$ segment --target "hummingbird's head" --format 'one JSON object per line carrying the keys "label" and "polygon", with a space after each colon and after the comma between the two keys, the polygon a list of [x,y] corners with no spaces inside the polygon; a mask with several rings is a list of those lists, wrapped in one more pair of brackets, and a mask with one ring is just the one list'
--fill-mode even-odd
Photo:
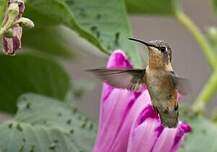
{"label": "hummingbird's head", "polygon": [[158,113],[159,113],[160,118],[162,123],[163,123],[164,126],[171,128],[175,128],[177,126],[178,122],[179,111],[178,108],[178,103],[177,105],[168,109],[164,108],[156,108]]}
{"label": "hummingbird's head", "polygon": [[162,40],[157,40],[146,42],[136,39],[132,38],[130,38],[128,39],[144,44],[145,45],[146,45],[149,51],[149,64],[153,64],[157,66],[163,66],[171,63],[172,57],[172,51],[168,43]]}
{"label": "hummingbird's head", "polygon": [[166,61],[166,63],[171,62],[172,56],[172,51],[168,43],[163,41],[164,40],[155,40],[153,41],[149,41],[147,46],[149,50],[150,54],[153,54],[158,56],[162,58],[162,61],[163,59],[165,63]]}

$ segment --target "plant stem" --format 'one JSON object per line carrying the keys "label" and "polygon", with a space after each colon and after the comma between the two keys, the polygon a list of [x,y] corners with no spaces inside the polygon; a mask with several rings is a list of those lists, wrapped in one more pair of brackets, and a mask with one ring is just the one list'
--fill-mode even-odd
{"label": "plant stem", "polygon": [[211,76],[207,83],[194,103],[192,107],[193,111],[197,113],[203,113],[204,111],[205,105],[209,102],[211,97],[214,95],[217,90],[217,69]]}
{"label": "plant stem", "polygon": [[1,27],[0,30],[0,39],[2,35],[3,35],[4,31]]}
{"label": "plant stem", "polygon": [[216,69],[217,68],[216,64],[217,66],[217,57],[213,50],[212,49],[203,35],[200,31],[199,29],[188,16],[181,11],[177,11],[176,14],[177,19],[188,29],[191,33],[202,49],[203,52],[205,56],[206,56],[209,63],[212,67],[214,69]]}
{"label": "plant stem", "polygon": [[211,76],[206,84],[195,101],[192,106],[193,111],[197,113],[203,113],[205,109],[205,107],[210,100],[210,98],[214,95],[217,90],[217,56],[215,53],[215,52],[208,43],[206,38],[204,36],[200,31],[199,29],[188,16],[183,13],[181,10],[181,9],[176,12],[176,16],[179,21],[188,29],[191,33],[202,49],[202,50],[208,61],[211,66],[215,71]]}

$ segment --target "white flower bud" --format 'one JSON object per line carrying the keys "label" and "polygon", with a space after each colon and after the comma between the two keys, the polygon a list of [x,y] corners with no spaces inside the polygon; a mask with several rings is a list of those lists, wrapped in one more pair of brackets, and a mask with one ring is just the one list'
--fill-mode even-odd
{"label": "white flower bud", "polygon": [[19,24],[21,27],[32,28],[34,27],[34,25],[33,21],[27,18],[23,17],[22,17],[16,21],[15,24]]}
{"label": "white flower bud", "polygon": [[15,18],[19,13],[19,8],[17,3],[13,3],[11,4],[10,4],[7,11],[8,11],[7,14],[10,15],[14,16]]}

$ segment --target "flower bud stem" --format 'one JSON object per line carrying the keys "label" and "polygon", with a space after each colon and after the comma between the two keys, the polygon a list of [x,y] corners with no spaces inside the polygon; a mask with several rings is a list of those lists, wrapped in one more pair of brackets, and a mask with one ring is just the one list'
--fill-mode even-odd
{"label": "flower bud stem", "polygon": [[208,81],[205,86],[200,93],[198,97],[194,103],[192,107],[193,111],[197,113],[203,113],[205,109],[205,107],[210,100],[210,98],[214,95],[217,90],[217,71],[215,71],[211,76],[209,80]]}
{"label": "flower bud stem", "polygon": [[209,63],[213,69],[217,69],[217,61],[216,59],[217,57],[214,50],[212,50],[212,49],[208,43],[206,39],[199,29],[189,17],[181,11],[177,11],[176,16],[179,21],[186,27],[193,36],[200,46]]}
{"label": "flower bud stem", "polygon": [[200,46],[203,52],[206,57],[208,62],[211,66],[214,71],[214,72],[209,79],[202,90],[199,94],[199,95],[195,101],[192,106],[192,110],[196,113],[198,113],[202,114],[204,111],[206,106],[209,102],[211,98],[215,93],[217,90],[217,59],[216,61],[217,56],[215,52],[211,46],[209,44],[207,40],[199,29],[189,17],[180,9],[178,9],[177,13],[176,11],[176,16],[179,21],[186,27],[193,36]]}
{"label": "flower bud stem", "polygon": [[1,38],[3,34],[13,26],[14,26],[14,23],[19,13],[19,8],[18,3],[12,3],[12,5],[11,3],[6,11],[5,16],[8,17],[4,19],[2,24],[0,28],[0,38]]}

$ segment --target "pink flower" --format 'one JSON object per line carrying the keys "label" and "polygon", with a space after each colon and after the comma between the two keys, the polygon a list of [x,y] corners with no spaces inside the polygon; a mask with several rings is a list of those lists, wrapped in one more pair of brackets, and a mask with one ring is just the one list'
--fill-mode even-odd
{"label": "pink flower", "polygon": [[[9,37],[3,36],[3,50],[5,54],[12,55],[14,54],[16,50],[21,48],[21,43],[22,31],[22,27],[18,24],[17,24],[12,27],[12,37]],[[18,1],[13,0],[9,0],[8,4],[8,8],[12,3],[17,3],[18,7],[18,13],[14,22],[18,21],[22,16],[24,12],[25,8],[25,6],[23,0],[16,0]],[[7,15],[7,13],[4,20],[5,24],[7,24],[7,21],[9,17]]]}
{"label": "pink flower", "polygon": [[21,43],[22,31],[22,27],[18,26],[13,27],[12,31],[13,35],[13,37],[9,38],[4,36],[3,39],[3,50],[5,54],[12,55],[14,54],[16,50],[21,48]]}
{"label": "pink flower", "polygon": [[[97,137],[95,145],[92,151],[95,152],[157,152],[171,152],[176,151],[179,147],[184,137],[184,134],[191,131],[191,127],[187,124],[179,122],[177,128],[171,129],[163,127],[157,114],[152,107],[151,100],[147,89],[145,88],[139,92],[133,92],[125,89],[121,89],[113,88],[108,84],[104,84],[102,93],[100,109],[100,116]],[[132,68],[132,67],[123,51],[117,49],[111,56],[107,64],[107,68]]]}

